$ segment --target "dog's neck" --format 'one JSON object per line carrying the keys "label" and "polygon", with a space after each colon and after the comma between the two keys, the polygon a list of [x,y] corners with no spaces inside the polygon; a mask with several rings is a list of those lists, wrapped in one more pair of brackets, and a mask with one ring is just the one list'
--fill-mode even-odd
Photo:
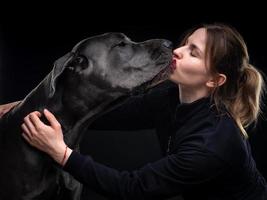
{"label": "dog's neck", "polygon": [[121,103],[125,96],[119,92],[110,91],[97,88],[93,85],[87,89],[89,90],[91,89],[93,91],[86,92],[93,95],[88,95],[88,97],[81,97],[75,90],[75,93],[71,93],[70,90],[64,91],[58,91],[52,98],[48,100],[47,105],[47,109],[54,113],[60,123],[63,130],[65,142],[71,147],[75,147],[78,143],[82,135],[82,133],[93,121],[104,113],[112,109]]}
{"label": "dog's neck", "polygon": [[[61,125],[64,135],[66,142],[73,146],[77,145],[78,141],[82,134],[80,132],[90,125],[96,118],[122,102],[115,101],[124,95],[120,92],[116,92],[107,90],[100,89],[93,85],[89,90],[92,90],[86,98],[84,97],[82,98],[76,95],[78,93],[72,93],[67,89],[63,90],[64,87],[58,87],[57,90],[51,98],[47,94],[45,84],[41,84],[33,90],[30,94],[25,97],[23,101],[10,112],[5,118],[9,121],[11,120],[13,124],[16,123],[20,127],[24,117],[30,113],[28,112],[38,111],[42,113],[45,108],[54,114]],[[42,121],[48,124],[48,123],[44,116],[42,114]]]}

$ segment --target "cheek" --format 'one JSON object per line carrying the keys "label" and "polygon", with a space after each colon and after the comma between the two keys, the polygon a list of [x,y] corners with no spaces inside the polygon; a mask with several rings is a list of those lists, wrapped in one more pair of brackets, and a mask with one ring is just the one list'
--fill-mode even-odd
{"label": "cheek", "polygon": [[179,67],[178,65],[178,72],[179,70],[182,74],[190,76],[195,76],[193,77],[197,76],[201,77],[204,76],[204,77],[208,75],[207,69],[203,62],[197,61],[193,62],[181,64]]}
{"label": "cheek", "polygon": [[176,82],[186,84],[201,84],[206,82],[208,75],[208,74],[207,70],[205,66],[202,62],[198,62],[192,63],[182,63],[181,64],[177,66],[176,70],[171,74],[170,79]]}

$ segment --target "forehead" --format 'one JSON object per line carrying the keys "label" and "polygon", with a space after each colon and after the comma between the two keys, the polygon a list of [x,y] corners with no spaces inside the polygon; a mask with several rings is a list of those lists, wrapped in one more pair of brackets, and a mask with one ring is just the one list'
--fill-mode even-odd
{"label": "forehead", "polygon": [[105,33],[103,34],[90,37],[81,41],[77,44],[75,46],[73,49],[73,53],[74,52],[80,51],[79,52],[83,51],[87,51],[91,49],[96,50],[101,49],[104,47],[109,47],[118,42],[122,40],[125,40],[130,41],[130,37],[129,39],[125,34],[117,32],[108,32],[110,33]]}
{"label": "forehead", "polygon": [[188,37],[187,42],[192,43],[196,45],[204,52],[205,50],[206,43],[207,37],[207,33],[205,28],[200,28],[196,30]]}

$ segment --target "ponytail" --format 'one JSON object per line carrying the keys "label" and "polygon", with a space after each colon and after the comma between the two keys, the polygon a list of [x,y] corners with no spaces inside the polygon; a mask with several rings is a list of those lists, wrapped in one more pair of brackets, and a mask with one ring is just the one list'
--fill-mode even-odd
{"label": "ponytail", "polygon": [[224,102],[227,109],[236,122],[242,133],[245,138],[248,138],[248,134],[245,130],[248,126],[254,122],[257,122],[257,117],[261,114],[262,110],[262,103],[264,87],[264,82],[263,77],[259,71],[253,66],[249,64],[243,67],[243,71],[239,81],[237,93],[232,101]]}
{"label": "ponytail", "polygon": [[265,89],[263,74],[257,69],[249,63],[249,57],[246,44],[243,38],[235,28],[222,24],[207,24],[203,26],[207,31],[207,37],[205,55],[209,58],[208,62],[211,72],[216,75],[218,73],[226,75],[226,81],[224,84],[217,87],[212,91],[212,95],[216,108],[220,112],[226,109],[235,121],[244,137],[247,139],[248,135],[245,129],[254,122],[257,122],[258,117],[261,113],[262,109],[262,105],[263,93]]}

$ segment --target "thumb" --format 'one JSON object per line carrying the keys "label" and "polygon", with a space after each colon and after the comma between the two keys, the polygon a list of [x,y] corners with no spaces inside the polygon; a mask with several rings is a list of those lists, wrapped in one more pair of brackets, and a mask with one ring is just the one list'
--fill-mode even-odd
{"label": "thumb", "polygon": [[44,109],[44,114],[47,119],[52,127],[56,129],[60,128],[61,126],[59,122],[58,122],[56,118],[51,112],[46,109]]}

